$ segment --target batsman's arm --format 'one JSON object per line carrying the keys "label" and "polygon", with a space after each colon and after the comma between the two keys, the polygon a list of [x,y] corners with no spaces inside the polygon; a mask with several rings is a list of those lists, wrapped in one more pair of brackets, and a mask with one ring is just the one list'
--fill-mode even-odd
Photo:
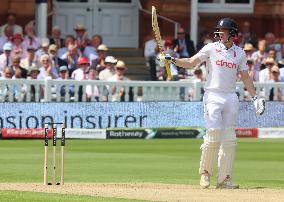
{"label": "batsman's arm", "polygon": [[252,97],[252,99],[256,112],[257,115],[262,115],[264,113],[265,109],[265,99],[257,97],[254,85],[252,79],[250,78],[247,70],[243,71],[240,71],[241,78],[247,90],[250,94]]}
{"label": "batsman's arm", "polygon": [[255,97],[256,95],[256,93],[254,85],[252,80],[249,76],[248,71],[240,71],[241,79],[243,82],[245,86],[245,87],[252,97]]}
{"label": "batsman's arm", "polygon": [[197,65],[201,63],[201,61],[198,57],[197,55],[192,56],[194,57],[188,58],[177,58],[171,57],[171,56],[167,54],[167,55],[163,56],[165,57],[160,59],[162,62],[163,60],[166,61],[170,61],[176,65],[177,66],[185,68],[193,68]]}

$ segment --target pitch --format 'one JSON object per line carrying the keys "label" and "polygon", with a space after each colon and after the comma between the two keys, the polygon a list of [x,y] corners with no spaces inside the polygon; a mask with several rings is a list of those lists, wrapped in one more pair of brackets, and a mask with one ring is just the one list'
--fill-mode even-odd
{"label": "pitch", "polygon": [[[151,201],[209,201],[225,201],[229,199],[233,201],[241,200],[256,201],[284,201],[284,152],[284,139],[239,139],[238,144],[234,180],[241,185],[241,190],[215,190],[213,186],[208,190],[203,190],[198,187],[199,178],[198,171],[201,139],[154,139],[150,140],[67,140],[65,151],[65,186],[43,186],[43,169],[44,153],[43,140],[0,140],[0,157],[1,161],[0,174],[0,201],[51,201],[51,197],[55,201],[133,201],[133,199]],[[214,179],[212,185],[216,184]]]}

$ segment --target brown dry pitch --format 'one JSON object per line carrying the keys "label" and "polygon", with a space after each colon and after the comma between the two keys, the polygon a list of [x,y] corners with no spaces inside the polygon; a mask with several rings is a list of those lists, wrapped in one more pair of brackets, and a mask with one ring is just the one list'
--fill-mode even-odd
{"label": "brown dry pitch", "polygon": [[0,190],[10,190],[25,191],[40,192],[53,193],[70,194],[94,196],[136,199],[152,201],[169,201],[173,202],[177,201],[181,202],[196,201],[206,201],[213,202],[228,201],[232,202],[235,201],[260,202],[264,201],[279,202],[284,202],[284,189],[270,189],[266,188],[250,189],[244,189],[228,190],[211,188],[209,189],[202,189],[198,186],[190,185],[170,184],[148,183],[68,183],[62,186],[59,185],[55,186],[45,186],[41,184],[31,183],[0,183]]}

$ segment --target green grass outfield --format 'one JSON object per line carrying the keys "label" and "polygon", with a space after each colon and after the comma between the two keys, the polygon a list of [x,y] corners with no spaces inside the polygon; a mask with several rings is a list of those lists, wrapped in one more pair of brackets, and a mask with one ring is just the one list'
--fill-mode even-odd
{"label": "green grass outfield", "polygon": [[[198,139],[162,139],[138,140],[67,140],[65,150],[65,182],[117,182],[121,183],[126,182],[149,182],[181,184],[198,184],[199,180],[198,170],[199,164],[200,152],[199,148],[202,140]],[[237,153],[235,165],[234,180],[243,187],[257,187],[284,188],[284,139],[238,139]],[[43,183],[43,176],[44,144],[43,140],[0,140],[0,183],[7,182],[29,182]],[[96,201],[119,201],[116,199],[84,196],[72,196],[72,199],[67,195],[24,192],[8,191],[0,191],[0,201],[51,201],[50,197],[55,201],[91,201],[96,199]],[[59,169],[59,164],[60,147],[57,147],[58,160],[57,164]],[[51,157],[52,146],[49,146],[49,157]],[[134,201],[121,199],[120,201]],[[213,183],[216,183],[214,175]],[[57,174],[61,173],[58,168]]]}

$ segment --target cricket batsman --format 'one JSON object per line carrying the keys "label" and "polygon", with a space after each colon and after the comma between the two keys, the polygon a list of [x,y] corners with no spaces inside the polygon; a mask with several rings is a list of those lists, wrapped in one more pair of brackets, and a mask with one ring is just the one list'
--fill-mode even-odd
{"label": "cricket batsman", "polygon": [[236,123],[238,115],[239,103],[238,97],[236,93],[236,85],[238,72],[244,84],[251,96],[257,115],[262,115],[265,110],[265,100],[257,97],[254,85],[248,74],[248,70],[246,65],[247,61],[245,53],[242,49],[233,43],[233,38],[238,34],[238,30],[236,22],[229,18],[222,18],[216,26],[215,37],[218,41],[204,46],[197,54],[190,58],[184,58],[182,59],[174,58],[169,55],[160,56],[158,59],[162,66],[165,62],[169,61],[180,67],[187,68],[192,68],[202,62],[206,62],[207,74],[206,82],[204,87],[205,93],[203,98],[204,108],[204,114],[206,129],[206,134],[204,137],[204,142],[201,146],[202,153],[201,156],[199,172],[201,176],[200,185],[203,188],[208,188],[210,185],[210,179],[213,174],[213,166],[218,159],[218,169],[217,184],[216,188],[235,189],[240,187],[232,181],[233,167],[237,142],[235,131]]}

